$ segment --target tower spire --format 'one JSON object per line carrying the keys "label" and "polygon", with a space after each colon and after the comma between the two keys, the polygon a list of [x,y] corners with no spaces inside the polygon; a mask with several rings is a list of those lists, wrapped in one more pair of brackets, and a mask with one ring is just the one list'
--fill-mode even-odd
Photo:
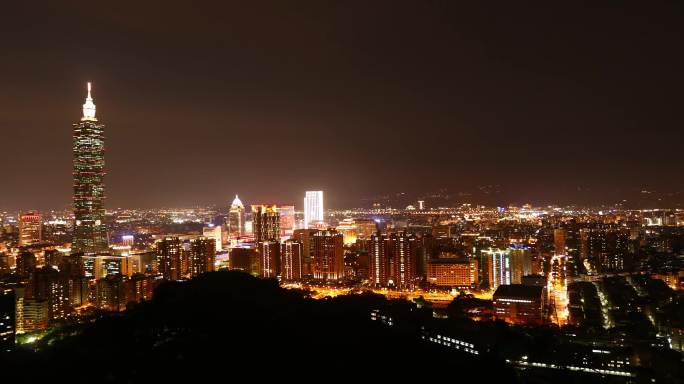
{"label": "tower spire", "polygon": [[91,83],[88,81],[87,86],[88,93],[84,104],[83,105],[83,114],[82,121],[97,121],[95,115],[96,111],[96,107],[93,101],[91,94]]}

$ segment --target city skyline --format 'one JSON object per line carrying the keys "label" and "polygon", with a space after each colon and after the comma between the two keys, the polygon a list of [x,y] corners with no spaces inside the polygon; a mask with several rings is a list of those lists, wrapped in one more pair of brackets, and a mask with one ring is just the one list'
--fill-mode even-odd
{"label": "city skyline", "polygon": [[[681,205],[683,182],[675,177],[683,166],[676,146],[681,140],[681,116],[673,103],[682,87],[682,53],[675,49],[682,32],[675,7],[590,7],[548,4],[533,11],[514,5],[420,5],[392,4],[393,13],[379,3],[338,7],[315,4],[298,14],[288,12],[285,5],[241,7],[213,4],[211,13],[169,4],[163,18],[154,17],[158,9],[150,5],[99,7],[76,2],[34,9],[22,4],[10,4],[6,13],[15,16],[2,25],[9,51],[20,52],[0,62],[0,124],[6,145],[0,153],[3,165],[22,157],[22,167],[7,167],[0,210],[45,209],[68,206],[71,186],[62,177],[69,172],[68,129],[85,81],[93,81],[108,124],[110,207],[187,206],[197,204],[225,204],[235,192],[257,201],[299,202],[301,190],[326,190],[329,207],[353,207],[374,196],[403,192],[416,195],[446,189],[453,193],[477,193],[482,186],[499,185],[499,195],[483,194],[481,204],[526,203],[610,203],[633,198],[642,190],[653,191]],[[262,177],[274,159],[287,159],[294,167],[307,165],[307,172],[290,172],[282,177]],[[193,177],[211,181],[211,189],[174,181],[178,177]],[[266,156],[251,157],[255,133]]]}
{"label": "city skyline", "polygon": [[0,60],[0,155],[5,183],[0,194],[0,377],[9,382],[91,382],[97,378],[111,383],[207,382],[257,373],[262,380],[317,382],[328,379],[382,381],[415,377],[427,382],[480,381],[499,383],[680,383],[684,381],[684,185],[680,152],[682,116],[675,102],[681,98],[684,30],[672,7],[583,4],[480,4],[424,1],[211,3],[83,3],[77,0],[45,5],[14,3],[4,8],[12,18],[0,23],[7,58]]}

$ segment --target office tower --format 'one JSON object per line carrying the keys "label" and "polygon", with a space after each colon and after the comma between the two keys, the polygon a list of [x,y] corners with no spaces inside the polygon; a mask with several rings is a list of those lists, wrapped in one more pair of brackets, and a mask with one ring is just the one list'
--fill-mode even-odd
{"label": "office tower", "polygon": [[231,238],[239,238],[245,236],[245,209],[243,204],[236,194],[236,196],[230,207],[227,222],[228,236]]}
{"label": "office tower", "polygon": [[13,351],[15,346],[15,310],[16,312],[15,295],[14,290],[10,289],[0,289],[0,353],[5,353]]}
{"label": "office tower", "polygon": [[213,239],[215,244],[215,251],[217,252],[222,249],[222,230],[220,226],[215,226],[211,225],[203,228],[203,236],[210,239]]}
{"label": "office tower", "polygon": [[42,222],[40,213],[35,211],[31,211],[19,215],[19,246],[26,246],[39,243],[42,241]]}
{"label": "office tower", "polygon": [[522,277],[528,275],[532,274],[532,261],[531,250],[528,246],[516,244],[509,248],[511,279],[511,284],[522,284]]}
{"label": "office tower", "polygon": [[18,255],[16,259],[16,267],[15,271],[20,277],[25,277],[35,270],[37,263],[35,254],[33,252],[26,250],[22,250]]}
{"label": "office tower", "polygon": [[80,122],[73,125],[73,178],[74,194],[73,198],[75,219],[72,252],[77,253],[93,254],[106,252],[108,248],[107,235],[104,220],[105,213],[104,204],[104,185],[103,181],[105,173],[104,168],[104,125],[99,123],[95,115],[96,108],[91,95],[91,86],[88,82],[88,95],[83,106],[83,116]]}
{"label": "office tower", "polygon": [[510,254],[507,250],[489,249],[481,251],[484,259],[487,264],[486,272],[487,274],[488,288],[495,291],[500,285],[507,285],[511,284],[511,275]]}
{"label": "office tower", "polygon": [[280,205],[276,207],[280,217],[280,224],[279,222],[280,230],[280,237],[288,237],[292,236],[295,226],[295,207],[292,205]]}
{"label": "office tower", "polygon": [[392,233],[389,237],[390,271],[390,276],[392,281],[392,285],[400,289],[409,289],[414,287],[416,276],[417,241],[415,237],[407,235],[405,232]]}
{"label": "office tower", "polygon": [[543,322],[543,288],[538,286],[531,286],[515,284],[513,285],[500,285],[493,295],[494,316],[507,322],[517,324],[533,324],[538,325]]}
{"label": "office tower", "polygon": [[281,278],[284,280],[298,280],[302,278],[302,261],[303,245],[299,240],[289,239],[282,243],[280,252],[281,262]]}
{"label": "office tower", "polygon": [[553,233],[554,235],[554,245],[555,255],[566,255],[566,242],[567,230],[560,228],[556,228]]}
{"label": "office tower", "polygon": [[313,267],[313,274],[315,279],[326,280],[339,280],[343,278],[344,264],[343,235],[333,230],[322,230],[316,232],[313,237],[314,244]]}
{"label": "office tower", "polygon": [[450,259],[446,258],[440,259],[430,259],[427,264],[427,279],[429,283],[440,287],[461,288],[476,288],[479,280],[478,275],[478,263],[476,259],[464,259],[454,258]]}
{"label": "office tower", "polygon": [[324,220],[323,191],[306,191],[304,201],[304,227],[307,228],[320,226]]}
{"label": "office tower", "polygon": [[110,275],[115,275],[130,276],[134,273],[139,271],[139,262],[136,262],[135,257],[130,255],[99,255],[94,257],[93,277],[96,279],[100,279]]}
{"label": "office tower", "polygon": [[388,285],[389,275],[389,258],[388,241],[387,237],[379,233],[371,235],[371,241],[369,253],[369,274],[371,285],[375,287],[384,287]]}
{"label": "office tower", "polygon": [[273,278],[277,277],[279,272],[280,250],[280,243],[276,241],[266,241],[257,243],[258,265],[256,268],[260,277],[267,278]]}
{"label": "office tower", "polygon": [[201,237],[190,241],[190,250],[189,262],[190,275],[193,277],[208,272],[214,271],[215,256],[216,254],[215,239]]}
{"label": "office tower", "polygon": [[319,230],[313,229],[299,229],[294,231],[293,238],[301,242],[302,244],[302,269],[303,277],[308,278],[313,278],[313,263],[314,245],[313,236]]}
{"label": "office tower", "polygon": [[253,235],[254,233],[255,242],[274,241],[280,241],[280,216],[275,205],[252,205]]}
{"label": "office tower", "polygon": [[167,237],[157,243],[156,248],[156,254],[158,270],[165,280],[179,280],[183,278],[182,271],[183,245],[178,237]]}

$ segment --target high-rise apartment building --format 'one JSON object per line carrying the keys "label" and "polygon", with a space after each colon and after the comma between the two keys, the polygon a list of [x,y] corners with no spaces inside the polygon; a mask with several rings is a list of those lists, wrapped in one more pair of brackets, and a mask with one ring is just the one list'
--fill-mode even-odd
{"label": "high-rise apartment building", "polygon": [[216,255],[215,246],[215,239],[201,237],[191,241],[190,246],[189,263],[190,275],[193,277],[208,272],[214,271],[215,255]]}
{"label": "high-rise apartment building", "polygon": [[335,230],[322,230],[316,232],[313,237],[314,244],[313,265],[313,274],[315,279],[326,280],[341,280],[344,276],[344,262],[343,235]]}
{"label": "high-rise apartment building", "polygon": [[107,235],[104,220],[105,213],[104,204],[104,185],[103,181],[105,173],[104,168],[105,164],[104,157],[105,148],[104,143],[104,125],[99,123],[95,116],[96,108],[91,95],[91,86],[88,82],[88,95],[83,106],[83,116],[80,122],[73,125],[73,181],[74,194],[73,198],[75,219],[72,252],[77,253],[94,254],[108,251]]}
{"label": "high-rise apartment building", "polygon": [[165,280],[178,280],[183,277],[182,270],[183,245],[178,237],[167,237],[156,243],[156,254],[158,270]]}
{"label": "high-rise apartment building", "polygon": [[301,241],[293,239],[289,239],[282,243],[280,252],[281,262],[281,278],[284,280],[298,280],[302,278],[302,257],[303,247]]}

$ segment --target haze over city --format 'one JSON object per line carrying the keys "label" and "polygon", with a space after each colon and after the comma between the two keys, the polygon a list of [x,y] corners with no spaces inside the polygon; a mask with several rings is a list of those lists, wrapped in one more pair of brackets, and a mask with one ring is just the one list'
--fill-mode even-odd
{"label": "haze over city", "polygon": [[4,56],[0,63],[0,162],[4,165],[0,202],[0,382],[81,383],[200,383],[254,378],[276,382],[400,382],[414,377],[420,382],[567,383],[684,383],[684,215],[679,101],[682,83],[681,17],[676,5],[518,4],[460,4],[453,2],[266,2],[253,3],[98,3],[10,4],[0,20]]}
{"label": "haze over city", "polygon": [[[650,7],[625,4],[615,7],[592,4],[496,4],[382,1],[339,4],[304,1],[295,6],[279,2],[207,3],[195,6],[177,2],[96,4],[90,2],[68,1],[35,7],[21,2],[6,4],[0,26],[5,54],[0,62],[0,123],[4,145],[0,155],[4,180],[0,209],[59,209],[70,203],[70,126],[86,81],[93,81],[101,112],[107,116],[107,194],[110,207],[152,207],[224,204],[237,192],[250,201],[297,202],[302,189],[327,189],[331,206],[341,208],[368,205],[364,198],[407,192],[415,198],[444,189],[477,195],[473,202],[500,205],[511,203],[607,204],[640,198],[640,190],[654,191],[672,203],[682,204],[682,158],[678,154],[683,120],[676,101],[684,84],[679,3]],[[478,195],[479,187],[496,185],[499,195]],[[654,207],[657,197],[639,207]]]}

